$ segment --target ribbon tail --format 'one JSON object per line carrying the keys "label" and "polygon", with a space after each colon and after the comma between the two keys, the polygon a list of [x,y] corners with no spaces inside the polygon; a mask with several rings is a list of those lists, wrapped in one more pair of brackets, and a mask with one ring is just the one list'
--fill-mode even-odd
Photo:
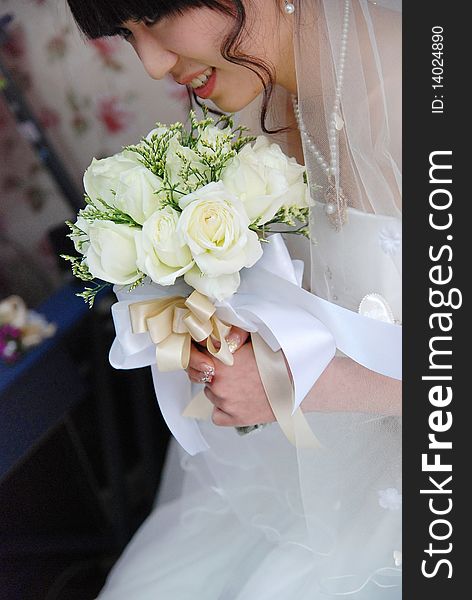
{"label": "ribbon tail", "polygon": [[320,448],[321,444],[312,431],[300,408],[298,408],[292,416],[292,410],[294,399],[294,388],[288,373],[282,349],[274,352],[265,342],[260,335],[252,332],[251,336],[254,353],[262,383],[272,409],[282,430],[288,439],[294,446],[302,448]]}
{"label": "ribbon tail", "polygon": [[185,409],[182,414],[183,416],[192,418],[200,420],[207,420],[211,417],[213,410],[213,405],[210,401],[202,391],[194,397]]}

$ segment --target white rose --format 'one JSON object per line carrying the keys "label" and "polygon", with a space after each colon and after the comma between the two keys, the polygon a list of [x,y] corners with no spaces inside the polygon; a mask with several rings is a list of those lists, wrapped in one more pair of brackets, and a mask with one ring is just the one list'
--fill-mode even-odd
{"label": "white rose", "polygon": [[224,154],[231,152],[232,148],[230,141],[232,137],[232,131],[230,127],[226,127],[225,129],[221,129],[215,126],[208,126],[200,130],[199,140],[196,145],[197,150],[203,154],[211,158],[215,155],[215,150],[218,149],[222,150]]}
{"label": "white rose", "polygon": [[157,210],[160,204],[160,199],[159,192],[162,188],[162,179],[155,175],[141,164],[136,164],[134,168],[129,169],[123,172],[120,176],[116,191],[116,195],[114,201],[114,205],[125,213],[131,216],[137,223],[142,224]]}
{"label": "white rose", "polygon": [[304,166],[298,164],[295,159],[287,156],[283,153],[279,145],[272,143],[263,136],[259,136],[253,146],[248,143],[223,171],[222,180],[228,190],[237,195],[243,203],[252,223],[258,219],[260,225],[270,221],[282,206],[294,206],[304,207],[308,206],[308,189],[303,180]]}
{"label": "white rose", "polygon": [[170,206],[166,207],[156,212],[144,223],[142,233],[137,243],[138,255],[137,263],[140,270],[147,274],[155,282],[162,285],[173,285],[176,279],[191,269],[194,264],[189,248],[184,244],[176,234],[176,230],[180,214]]}
{"label": "white rose", "polygon": [[137,223],[141,224],[159,207],[159,197],[154,193],[162,188],[162,179],[155,175],[142,164],[137,153],[130,151],[125,151],[110,157],[99,160],[94,159],[84,174],[84,186],[87,193],[96,204],[100,207],[100,199],[124,212],[133,218]]}
{"label": "white rose", "polygon": [[166,169],[170,182],[175,185],[183,187],[187,184],[193,187],[201,183],[201,179],[198,175],[190,174],[182,178],[181,171],[184,166],[184,162],[180,156],[184,156],[189,162],[194,170],[201,174],[208,174],[209,170],[207,166],[202,163],[199,156],[195,151],[188,147],[181,145],[177,136],[170,139],[168,150],[166,156]]}
{"label": "white rose", "polygon": [[100,160],[94,158],[84,174],[83,181],[85,190],[88,196],[94,201],[98,203],[98,199],[103,199],[107,204],[114,205],[114,193],[118,185],[121,175],[128,170],[135,168],[138,163],[137,154],[129,151],[125,151]]}
{"label": "white rose", "polygon": [[140,229],[121,224],[117,224],[110,221],[103,221],[97,220],[90,224],[88,231],[90,243],[86,253],[86,260],[90,273],[95,277],[114,284],[124,285],[134,283],[141,275],[136,267],[137,255],[136,242],[141,233]]}
{"label": "white rose", "polygon": [[180,199],[180,206],[183,210],[177,227],[177,231],[182,240],[187,244],[197,265],[205,276],[216,277],[223,275],[233,275],[237,273],[244,267],[252,267],[262,255],[262,248],[256,233],[249,229],[250,222],[243,205],[238,198],[229,192],[221,182],[213,182],[194,192]]}
{"label": "white rose", "polygon": [[183,276],[186,283],[201,293],[209,297],[220,301],[230,297],[236,292],[240,284],[240,272],[228,275],[221,275],[217,277],[210,277],[203,275],[198,267],[196,265]]}

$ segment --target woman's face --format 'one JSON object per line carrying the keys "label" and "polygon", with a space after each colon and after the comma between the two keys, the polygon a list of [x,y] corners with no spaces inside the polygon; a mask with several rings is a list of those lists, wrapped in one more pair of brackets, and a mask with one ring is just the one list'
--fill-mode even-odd
{"label": "woman's face", "polygon": [[[230,17],[207,7],[187,9],[183,15],[166,17],[154,23],[128,21],[122,24],[122,34],[133,47],[149,75],[155,79],[161,79],[169,73],[178,83],[190,84],[190,80],[203,73],[212,74],[205,85],[195,88],[200,83],[195,81],[192,86],[200,97],[211,99],[222,111],[235,112],[242,109],[262,92],[263,86],[257,75],[246,68],[232,63],[223,58],[220,51],[221,45],[231,30],[233,22]],[[290,67],[287,52],[291,55],[291,36],[290,25],[282,16],[278,20],[277,7],[274,2],[266,0],[253,0],[247,8],[247,20],[246,31],[240,47],[242,52],[274,64],[277,83],[283,84],[284,74]]]}

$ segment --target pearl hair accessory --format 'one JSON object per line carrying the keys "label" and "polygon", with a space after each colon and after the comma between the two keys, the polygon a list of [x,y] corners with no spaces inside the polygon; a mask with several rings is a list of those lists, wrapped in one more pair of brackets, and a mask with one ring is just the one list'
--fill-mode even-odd
{"label": "pearl hair accessory", "polygon": [[346,211],[348,203],[347,199],[340,187],[336,187],[335,178],[338,171],[338,133],[345,125],[340,113],[340,108],[347,48],[350,13],[350,0],[345,0],[344,5],[343,27],[342,32],[339,60],[336,71],[337,75],[337,80],[334,103],[329,122],[328,134],[330,153],[330,160],[329,164],[324,156],[315,143],[303,121],[297,99],[293,94],[292,99],[294,112],[301,134],[308,148],[312,153],[320,167],[327,176],[329,184],[325,193],[326,206],[325,211],[333,226],[339,230],[346,221]]}
{"label": "pearl hair accessory", "polygon": [[284,9],[287,14],[293,14],[295,11],[295,5],[287,0],[285,0],[285,4]]}

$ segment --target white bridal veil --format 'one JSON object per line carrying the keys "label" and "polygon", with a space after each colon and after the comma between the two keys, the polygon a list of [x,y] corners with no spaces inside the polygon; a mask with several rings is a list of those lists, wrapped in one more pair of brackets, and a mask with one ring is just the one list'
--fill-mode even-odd
{"label": "white bridal veil", "polygon": [[[364,285],[365,294],[380,293],[384,285],[388,288],[388,299],[384,297],[385,319],[393,316],[393,321],[401,321],[401,300],[399,279],[401,268],[401,3],[397,0],[369,1],[329,0],[301,0],[298,4],[295,43],[299,111],[301,116],[304,156],[315,202],[312,221],[312,237],[315,242],[312,283],[313,291],[325,298],[355,311],[359,309],[360,300],[353,291]],[[368,247],[374,228],[377,234],[374,246]],[[336,274],[326,271],[336,262]]]}

